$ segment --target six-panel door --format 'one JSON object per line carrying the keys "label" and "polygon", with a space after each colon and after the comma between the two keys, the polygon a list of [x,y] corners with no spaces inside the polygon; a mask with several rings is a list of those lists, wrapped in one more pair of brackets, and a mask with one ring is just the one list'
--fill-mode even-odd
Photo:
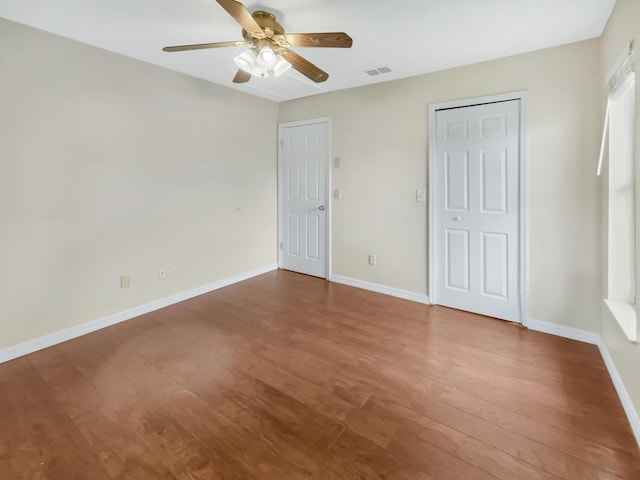
{"label": "six-panel door", "polygon": [[282,267],[289,270],[325,278],[327,269],[326,237],[327,229],[326,221],[327,157],[327,146],[328,124],[322,123],[285,127],[281,129],[281,163],[282,173],[281,177],[282,207]]}
{"label": "six-panel door", "polygon": [[436,179],[435,197],[436,279],[436,300],[438,304],[508,320],[520,322],[519,270],[519,175],[520,104],[518,100],[513,100],[437,111]]}

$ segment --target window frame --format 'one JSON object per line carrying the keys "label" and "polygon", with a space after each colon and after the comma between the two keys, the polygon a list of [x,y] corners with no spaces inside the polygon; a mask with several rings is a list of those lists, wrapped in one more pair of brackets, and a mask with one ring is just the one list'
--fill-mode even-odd
{"label": "window frame", "polygon": [[[637,121],[636,114],[636,105],[635,74],[632,61],[633,45],[631,44],[628,52],[617,62],[608,78],[608,92],[607,110],[601,155],[604,150],[604,136],[609,135],[607,214],[607,297],[604,301],[613,316],[629,340],[635,344],[638,340],[638,314],[636,300],[638,281],[637,259],[639,258],[638,246],[636,200],[638,185],[635,151],[637,141],[635,129]],[[624,208],[624,193],[619,192],[631,185],[631,201],[628,208]],[[617,130],[613,136],[611,128],[615,128],[623,123],[624,133]],[[614,104],[623,100],[629,103],[623,104]],[[625,276],[627,280],[620,280],[619,276]],[[621,118],[611,118],[616,114]],[[624,257],[625,251],[629,253]]]}

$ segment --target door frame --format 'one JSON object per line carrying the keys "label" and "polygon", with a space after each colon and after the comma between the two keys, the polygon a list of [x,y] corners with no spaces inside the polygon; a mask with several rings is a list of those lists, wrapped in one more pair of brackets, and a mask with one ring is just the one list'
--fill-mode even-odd
{"label": "door frame", "polygon": [[520,323],[525,327],[528,322],[528,267],[529,263],[528,248],[528,205],[527,182],[528,178],[527,141],[528,91],[517,91],[508,93],[469,98],[452,101],[429,104],[429,147],[428,178],[429,193],[428,220],[428,286],[429,302],[437,305],[437,292],[436,283],[437,273],[435,263],[436,254],[435,215],[435,177],[436,153],[437,132],[436,115],[438,110],[514,100],[520,100],[519,173],[519,206],[518,219],[519,249],[518,253],[519,263],[519,274],[518,283]]}
{"label": "door frame", "polygon": [[277,251],[278,267],[282,269],[283,229],[283,194],[282,190],[284,169],[282,164],[283,152],[283,131],[285,128],[318,124],[325,124],[327,132],[326,140],[326,157],[324,163],[324,172],[326,176],[326,193],[325,191],[326,205],[325,213],[326,221],[326,226],[325,279],[329,280],[331,273],[331,213],[332,209],[331,182],[331,163],[332,153],[331,149],[332,141],[331,117],[320,117],[311,119],[281,123],[278,124],[278,137],[277,141],[278,149],[277,170],[278,188],[278,236]]}

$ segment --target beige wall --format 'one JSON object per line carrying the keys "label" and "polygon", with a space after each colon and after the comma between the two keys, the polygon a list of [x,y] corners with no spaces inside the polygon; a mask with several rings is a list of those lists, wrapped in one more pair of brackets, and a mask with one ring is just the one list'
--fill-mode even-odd
{"label": "beige wall", "polygon": [[[601,113],[601,65],[598,39],[407,79],[276,104],[2,20],[0,99],[4,113],[0,118],[0,222],[1,292],[0,348],[11,345],[271,263],[276,261],[276,123],[330,115],[333,122],[333,155],[342,157],[341,168],[332,170],[333,186],[342,190],[342,199],[333,202],[333,273],[419,293],[427,294],[427,205],[415,202],[415,190],[427,188],[428,110],[429,103],[521,90],[530,92],[528,125],[530,281],[530,318],[596,331],[600,328],[600,184],[593,175],[599,140]],[[172,262],[176,272],[163,282],[157,278],[160,264]],[[131,274],[131,288],[119,289],[119,275]],[[367,253],[377,254],[378,266],[367,266]]]}
{"label": "beige wall", "polygon": [[[0,349],[240,273],[276,262],[276,146],[277,104],[276,104],[0,19],[0,300]],[[174,275],[162,281],[157,278],[160,265],[166,262],[174,263]],[[126,273],[131,274],[131,288],[119,289],[119,276]]]}
{"label": "beige wall", "polygon": [[[529,91],[528,136],[528,162],[530,269],[530,318],[593,331],[599,331],[600,263],[599,184],[594,175],[599,145],[601,114],[601,78],[598,39],[407,79],[281,103],[279,121],[284,122],[329,115],[333,122],[333,155],[341,157],[341,167],[332,169],[333,187],[342,189],[342,199],[333,202],[333,273],[423,294],[427,294],[427,206],[415,202],[415,190],[427,187],[428,137],[428,107],[430,103],[522,90]],[[376,253],[378,265],[374,268],[367,265],[367,253]]]}
{"label": "beige wall", "polygon": [[[530,318],[600,332],[636,407],[640,411],[640,346],[629,343],[601,303],[604,292],[604,254],[603,181],[593,177],[602,119],[603,75],[630,38],[640,39],[640,0],[619,0],[602,38],[407,79],[276,104],[0,19],[0,267],[0,349],[276,262],[276,123],[327,116],[333,120],[333,155],[341,157],[341,168],[332,170],[333,187],[342,189],[342,199],[333,202],[333,274],[427,294],[427,206],[415,202],[415,189],[427,189],[428,104],[526,89],[529,93],[528,141],[528,178],[530,265]],[[174,275],[159,281],[158,267],[167,262],[174,264]],[[131,275],[131,288],[119,289],[120,274]],[[377,254],[378,266],[367,266],[369,252]],[[637,111],[640,119],[640,91],[636,91]]]}
{"label": "beige wall", "polygon": [[[636,67],[636,106],[635,110],[636,124],[636,167],[640,158],[640,81],[638,81],[638,67],[640,63],[640,57],[638,53],[640,38],[640,0],[618,0],[601,39],[603,76],[600,85],[604,92],[604,77],[630,40],[635,39],[636,49],[634,60]],[[640,412],[640,344],[634,344],[628,341],[621,329],[606,307],[602,307],[602,326],[601,335],[631,398],[637,412]],[[636,193],[636,218],[637,238],[640,238],[640,194]],[[602,225],[603,239],[606,239],[606,191],[604,191],[602,201],[603,208]],[[603,242],[602,258],[603,262],[603,271],[606,271],[606,242]],[[601,298],[606,295],[606,280],[603,276]],[[640,298],[640,281],[636,281],[636,298]],[[640,168],[636,168],[637,184],[640,184]],[[636,271],[640,273],[640,256],[636,256],[638,262]],[[607,177],[602,177],[603,187]],[[606,93],[602,93],[600,98],[604,99]]]}

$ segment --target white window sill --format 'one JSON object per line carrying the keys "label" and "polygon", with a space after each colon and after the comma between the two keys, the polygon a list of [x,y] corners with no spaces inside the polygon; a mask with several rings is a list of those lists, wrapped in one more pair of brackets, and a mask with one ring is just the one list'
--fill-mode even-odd
{"label": "white window sill", "polygon": [[635,344],[637,341],[637,316],[636,309],[632,305],[622,302],[605,299],[605,302],[611,313],[618,323],[629,340]]}

